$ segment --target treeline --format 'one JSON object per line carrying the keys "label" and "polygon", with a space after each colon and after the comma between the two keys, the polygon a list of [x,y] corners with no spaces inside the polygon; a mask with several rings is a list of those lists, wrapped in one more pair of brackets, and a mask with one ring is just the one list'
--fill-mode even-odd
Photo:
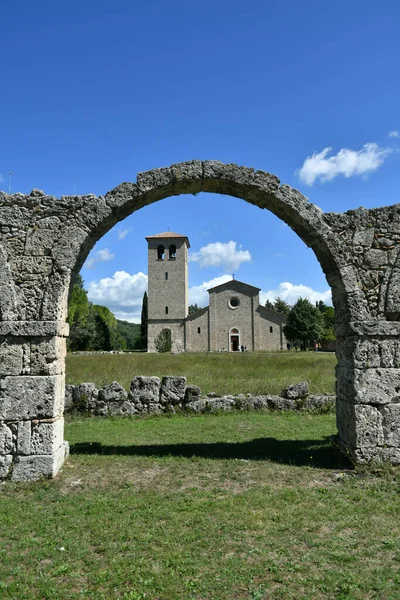
{"label": "treeline", "polygon": [[331,341],[335,339],[333,327],[334,323],[334,308],[325,304],[323,301],[316,302],[315,307],[308,299],[300,298],[292,307],[287,303],[278,297],[274,302],[267,300],[265,306],[285,315],[286,322],[283,328],[284,333],[288,341],[294,343],[298,342],[302,344],[304,348],[308,347],[311,343],[327,340]]}
{"label": "treeline", "polygon": [[[91,303],[88,299],[82,276],[78,275],[73,286],[69,300],[68,321],[70,328],[70,336],[68,340],[68,350],[73,351],[101,351],[147,349],[147,320],[146,324],[146,340],[141,334],[141,325],[117,320],[114,315],[107,307]],[[147,293],[145,306],[147,312]]]}

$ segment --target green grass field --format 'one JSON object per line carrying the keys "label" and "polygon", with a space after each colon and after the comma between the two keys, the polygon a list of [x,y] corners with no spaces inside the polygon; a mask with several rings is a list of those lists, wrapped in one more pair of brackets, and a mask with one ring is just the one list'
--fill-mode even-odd
{"label": "green grass field", "polygon": [[285,386],[304,380],[308,380],[311,393],[334,393],[336,356],[332,353],[296,352],[250,352],[248,353],[207,353],[157,354],[138,353],[119,355],[84,355],[68,354],[67,359],[67,383],[74,384],[85,382],[94,382],[99,388],[115,379],[128,390],[132,379],[135,375],[152,375],[161,377],[165,375],[186,375],[188,383],[200,386],[204,394],[211,392],[222,394],[250,393],[255,395],[260,394],[279,394]]}
{"label": "green grass field", "polygon": [[[68,417],[65,434],[71,445],[71,456],[55,480],[26,484],[3,483],[0,487],[0,598],[18,600],[71,600],[87,598],[94,600],[265,600],[365,599],[390,600],[400,599],[400,470],[391,467],[354,469],[331,444],[331,437],[336,431],[334,414],[257,413],[239,412],[219,415],[169,416],[138,418],[100,418]],[[71,382],[94,381],[99,385],[116,378],[127,387],[134,374],[188,374],[189,381],[223,394],[232,391],[278,391],[287,384],[308,378],[313,392],[333,391],[334,356],[326,354],[261,354],[254,355],[68,356],[68,377]]]}
{"label": "green grass field", "polygon": [[71,442],[71,457],[56,480],[25,484],[4,483],[0,488],[0,595],[1,599],[57,600],[81,598],[135,600],[388,599],[400,598],[400,471],[353,471],[331,447],[329,438],[335,431],[334,415],[237,413],[221,415],[181,416],[129,419],[73,418],[67,423],[66,438]]}

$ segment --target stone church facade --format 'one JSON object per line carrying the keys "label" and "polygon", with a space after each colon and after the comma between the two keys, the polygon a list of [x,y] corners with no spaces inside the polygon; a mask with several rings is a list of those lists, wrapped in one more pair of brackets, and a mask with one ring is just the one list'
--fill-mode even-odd
{"label": "stone church facade", "polygon": [[164,330],[170,331],[173,352],[187,351],[239,351],[242,346],[250,351],[259,350],[279,350],[286,349],[286,342],[283,332],[284,316],[259,304],[260,289],[234,279],[216,287],[209,289],[209,305],[193,314],[188,316],[188,250],[190,246],[188,237],[171,232],[167,232],[146,237],[148,244],[148,352],[156,352],[155,339]]}

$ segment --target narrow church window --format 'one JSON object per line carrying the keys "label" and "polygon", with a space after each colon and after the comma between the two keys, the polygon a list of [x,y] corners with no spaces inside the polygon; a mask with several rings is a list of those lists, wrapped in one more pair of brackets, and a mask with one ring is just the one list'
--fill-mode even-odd
{"label": "narrow church window", "polygon": [[169,248],[169,258],[171,259],[175,259],[176,257],[176,245],[171,245]]}
{"label": "narrow church window", "polygon": [[157,256],[158,260],[164,260],[164,247],[163,245],[159,245],[157,249]]}
{"label": "narrow church window", "polygon": [[166,306],[165,309],[165,314],[168,315],[168,306]]}
{"label": "narrow church window", "polygon": [[270,326],[270,333],[273,333],[273,328],[274,327]]}
{"label": "narrow church window", "polygon": [[198,332],[200,335],[201,331],[201,329],[199,326],[198,328]]}
{"label": "narrow church window", "polygon": [[168,280],[168,272],[165,272],[165,280]]}

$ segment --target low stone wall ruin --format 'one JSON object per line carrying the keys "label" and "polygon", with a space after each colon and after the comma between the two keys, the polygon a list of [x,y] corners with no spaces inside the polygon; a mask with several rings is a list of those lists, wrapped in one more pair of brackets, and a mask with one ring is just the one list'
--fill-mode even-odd
{"label": "low stone wall ruin", "polygon": [[335,395],[310,395],[307,382],[302,382],[284,389],[281,396],[271,395],[261,395],[253,396],[249,394],[227,395],[220,397],[213,393],[203,396],[198,386],[187,385],[186,377],[178,376],[155,377],[135,376],[132,381],[128,393],[116,380],[98,390],[93,382],[66,386],[65,413],[80,413],[103,417],[174,413],[180,411],[191,413],[212,413],[236,410],[248,411],[253,410],[308,410],[326,412],[333,410],[335,406]]}

